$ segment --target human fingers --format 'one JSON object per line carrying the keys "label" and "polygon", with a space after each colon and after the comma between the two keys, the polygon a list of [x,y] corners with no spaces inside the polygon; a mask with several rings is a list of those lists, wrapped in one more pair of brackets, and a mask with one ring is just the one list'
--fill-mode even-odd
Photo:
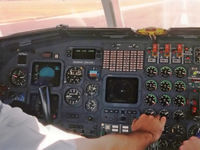
{"label": "human fingers", "polygon": [[198,140],[200,138],[193,136],[188,139],[190,140]]}
{"label": "human fingers", "polygon": [[163,127],[166,123],[166,119],[167,121],[166,117],[162,116],[164,117],[161,117],[160,122],[161,120],[161,125],[163,125]]}

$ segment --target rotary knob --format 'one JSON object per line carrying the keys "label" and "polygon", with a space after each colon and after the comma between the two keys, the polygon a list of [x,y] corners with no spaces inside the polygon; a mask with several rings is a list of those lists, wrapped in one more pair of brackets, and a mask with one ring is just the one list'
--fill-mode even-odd
{"label": "rotary knob", "polygon": [[172,69],[167,66],[165,66],[161,68],[161,76],[166,78],[167,77],[171,76],[172,74]]}
{"label": "rotary knob", "polygon": [[172,85],[170,81],[164,80],[160,83],[160,85],[161,91],[166,92],[170,91],[172,89]]}
{"label": "rotary knob", "polygon": [[181,110],[176,110],[178,111],[174,112],[173,118],[178,121],[182,119],[184,119],[185,116],[183,111]]}
{"label": "rotary knob", "polygon": [[147,76],[152,77],[156,76],[158,73],[158,69],[154,66],[149,66],[149,68],[148,66],[146,70]]}
{"label": "rotary knob", "polygon": [[146,89],[149,91],[153,91],[157,89],[157,85],[156,81],[152,80],[148,80],[146,83]]}
{"label": "rotary knob", "polygon": [[169,106],[171,102],[171,98],[167,95],[162,95],[159,100],[159,103],[163,106]]}
{"label": "rotary knob", "polygon": [[157,103],[157,99],[155,95],[151,94],[148,94],[145,98],[145,102],[150,106],[156,104]]}
{"label": "rotary knob", "polygon": [[174,99],[174,104],[179,107],[184,106],[186,104],[186,100],[185,97],[181,96],[182,95],[177,95]]}
{"label": "rotary knob", "polygon": [[147,111],[146,109],[144,113],[147,115],[154,115],[152,116],[156,115],[156,112],[152,109],[147,109]]}
{"label": "rotary knob", "polygon": [[175,90],[178,92],[182,92],[186,90],[186,84],[182,81],[176,81],[175,84]]}
{"label": "rotary knob", "polygon": [[177,67],[175,70],[176,77],[181,78],[185,77],[187,72],[185,68],[183,67]]}
{"label": "rotary knob", "polygon": [[167,118],[169,118],[169,113],[166,109],[162,109],[164,110],[161,110],[159,114],[160,114],[161,117],[163,117],[163,116]]}

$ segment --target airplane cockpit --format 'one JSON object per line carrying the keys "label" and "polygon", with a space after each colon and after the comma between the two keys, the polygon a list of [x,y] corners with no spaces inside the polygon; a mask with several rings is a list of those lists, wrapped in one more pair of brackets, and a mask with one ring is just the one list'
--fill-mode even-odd
{"label": "airplane cockpit", "polygon": [[200,130],[200,27],[198,12],[199,1],[195,0],[188,1],[184,0],[108,0],[33,0],[29,1],[23,0],[0,0],[0,100],[4,103],[16,107],[20,107],[25,112],[36,117],[44,124],[51,124],[66,131],[72,132],[90,138],[94,138],[113,133],[127,134],[131,132],[131,122],[142,114],[166,116],[167,120],[162,136],[157,143],[149,146],[146,150],[177,150],[183,141],[197,134]]}

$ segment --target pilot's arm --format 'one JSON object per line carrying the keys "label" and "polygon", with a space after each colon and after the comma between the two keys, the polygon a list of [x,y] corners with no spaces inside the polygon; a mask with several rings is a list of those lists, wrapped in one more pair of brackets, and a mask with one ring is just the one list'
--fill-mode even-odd
{"label": "pilot's arm", "polygon": [[142,114],[138,120],[133,121],[132,128],[133,132],[131,134],[125,135],[115,134],[107,135],[96,139],[90,140],[92,139],[80,139],[76,141],[78,150],[143,150],[150,144],[158,140],[160,137],[164,128],[164,126],[166,122],[166,118],[164,117],[160,118],[158,115],[157,117],[149,116]]}
{"label": "pilot's arm", "polygon": [[0,138],[1,136],[0,145],[0,149],[13,150],[39,150],[43,149],[52,150],[110,150],[143,150],[150,144],[154,142],[159,139],[163,131],[166,120],[164,117],[162,118],[144,115],[142,115],[139,119],[134,121],[132,127],[133,133],[127,135],[117,134],[107,135],[99,138],[93,139],[89,139],[79,136],[67,133],[52,126],[48,126],[46,127],[39,123],[37,119],[24,113],[18,108],[12,108],[7,105],[3,105],[0,100]]}

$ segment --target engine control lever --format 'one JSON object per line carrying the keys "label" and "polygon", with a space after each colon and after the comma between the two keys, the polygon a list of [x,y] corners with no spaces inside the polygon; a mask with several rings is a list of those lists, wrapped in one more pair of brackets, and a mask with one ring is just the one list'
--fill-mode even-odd
{"label": "engine control lever", "polygon": [[49,87],[47,86],[42,86],[40,87],[39,88],[39,92],[41,101],[44,114],[46,122],[49,123],[51,123],[51,115],[50,100],[50,96]]}

